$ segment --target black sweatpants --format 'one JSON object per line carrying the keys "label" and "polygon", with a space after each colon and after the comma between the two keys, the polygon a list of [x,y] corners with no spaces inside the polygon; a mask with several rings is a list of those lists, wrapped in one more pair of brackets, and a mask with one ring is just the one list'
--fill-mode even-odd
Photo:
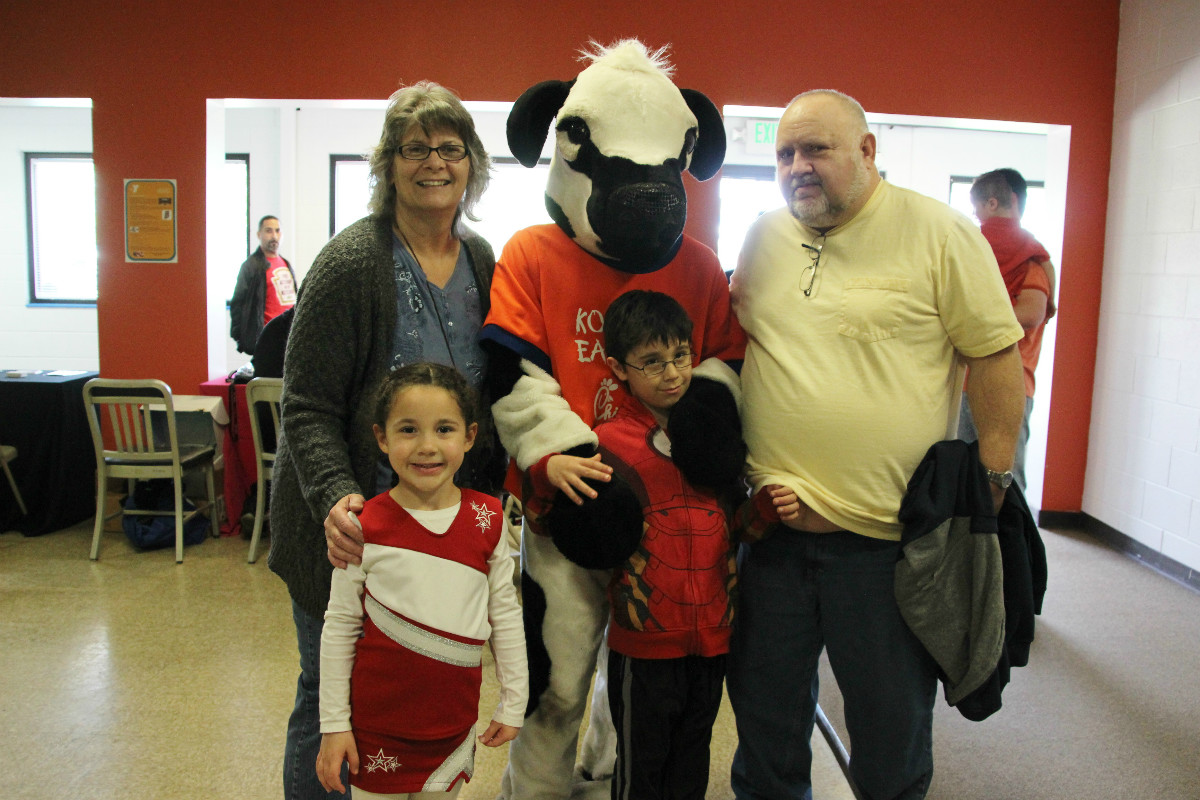
{"label": "black sweatpants", "polygon": [[609,702],[617,737],[617,758],[611,796],[613,800],[704,800],[708,783],[711,731],[720,707],[726,667],[726,656],[707,657],[695,656],[673,659],[637,659],[609,651]]}

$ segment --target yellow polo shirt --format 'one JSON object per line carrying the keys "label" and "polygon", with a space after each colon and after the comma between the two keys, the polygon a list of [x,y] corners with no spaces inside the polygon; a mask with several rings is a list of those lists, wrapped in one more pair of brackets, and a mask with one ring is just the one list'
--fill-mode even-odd
{"label": "yellow polo shirt", "polygon": [[[866,206],[851,220],[822,236],[794,219],[786,208],[762,216],[748,233],[733,281],[733,307],[749,339],[742,374],[745,437],[749,448],[749,473],[755,489],[774,482],[791,488],[818,513],[847,530],[874,537],[898,540],[902,529],[896,516],[910,476],[932,443],[955,436],[963,368],[957,353],[972,357],[991,355],[1023,338],[989,244],[972,222],[946,205],[921,194],[880,182]],[[812,262],[802,243],[823,246],[811,297],[801,291],[802,270]]]}

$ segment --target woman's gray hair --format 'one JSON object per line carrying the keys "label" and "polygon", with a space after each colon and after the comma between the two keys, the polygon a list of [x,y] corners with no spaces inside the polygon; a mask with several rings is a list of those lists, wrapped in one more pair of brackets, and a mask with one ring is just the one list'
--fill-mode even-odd
{"label": "woman's gray hair", "polygon": [[393,218],[395,211],[395,188],[390,177],[396,149],[416,125],[428,135],[438,130],[447,129],[458,135],[468,150],[469,172],[466,190],[454,222],[457,227],[462,214],[475,221],[474,209],[489,184],[491,175],[491,161],[476,132],[473,119],[455,94],[439,84],[429,81],[422,81],[396,91],[389,99],[380,140],[370,155],[371,197],[368,206],[372,214]]}

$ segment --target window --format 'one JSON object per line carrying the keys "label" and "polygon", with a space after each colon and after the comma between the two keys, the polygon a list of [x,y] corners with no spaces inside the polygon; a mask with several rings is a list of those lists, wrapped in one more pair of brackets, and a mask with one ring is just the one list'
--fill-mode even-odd
{"label": "window", "polygon": [[489,187],[474,210],[480,221],[464,220],[471,228],[490,243],[498,258],[504,245],[516,231],[531,225],[551,222],[544,200],[550,160],[544,158],[533,168],[524,167],[512,157],[492,157],[493,169]]}
{"label": "window", "polygon": [[29,276],[30,302],[35,303],[95,303],[98,295],[98,251],[96,237],[95,183],[93,160],[90,153],[25,153],[27,200]]}
{"label": "window", "polygon": [[233,272],[229,284],[231,292],[240,265],[247,259],[251,249],[250,244],[253,231],[251,227],[249,196],[249,154],[227,154],[222,168],[219,207],[218,212],[222,218],[215,234],[220,238],[220,263]]}
{"label": "window", "polygon": [[364,156],[332,154],[330,158],[330,239],[350,224],[367,215],[371,189],[369,161]]}
{"label": "window", "polygon": [[718,257],[725,272],[729,274],[736,268],[738,258],[746,233],[755,220],[764,213],[784,206],[784,200],[775,179],[775,170],[772,166],[726,165],[721,174],[719,191],[721,212],[718,233]]}

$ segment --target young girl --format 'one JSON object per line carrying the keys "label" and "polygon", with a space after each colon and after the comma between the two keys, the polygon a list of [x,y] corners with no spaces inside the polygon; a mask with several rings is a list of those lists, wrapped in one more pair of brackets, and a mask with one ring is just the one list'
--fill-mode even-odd
{"label": "young girl", "polygon": [[476,399],[464,378],[453,368],[423,362],[395,370],[379,389],[373,431],[399,480],[395,488],[368,501],[358,519],[366,542],[361,565],[335,570],[321,644],[320,702],[322,742],[316,768],[325,789],[344,791],[339,775],[343,761],[348,761],[354,798],[454,798],[473,772],[474,726],[478,716],[482,647],[490,636],[502,701],[480,742],[494,748],[517,737],[529,694],[522,616],[512,579],[513,561],[503,538],[504,516],[498,499],[456,486],[452,479],[477,436]]}

